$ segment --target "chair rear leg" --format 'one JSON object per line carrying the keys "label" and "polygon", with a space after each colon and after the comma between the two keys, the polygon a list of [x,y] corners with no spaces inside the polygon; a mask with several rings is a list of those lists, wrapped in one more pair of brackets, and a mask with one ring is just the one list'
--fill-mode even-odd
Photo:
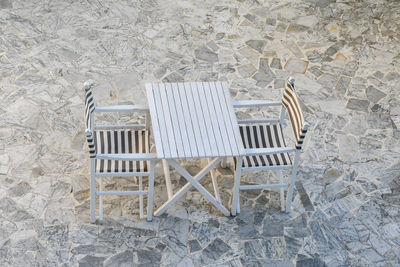
{"label": "chair rear leg", "polygon": [[[139,215],[140,219],[144,218],[143,201],[143,195],[140,194],[139,197]],[[142,176],[139,176],[139,191],[143,191],[143,187]]]}
{"label": "chair rear leg", "polygon": [[95,159],[91,158],[93,159],[90,159],[90,167],[91,171],[90,180],[90,209],[91,221],[93,224],[96,220],[96,185],[95,166]]}
{"label": "chair rear leg", "polygon": [[[284,193],[284,189],[282,186],[280,189],[280,193],[281,209],[283,211],[285,211],[285,206]],[[280,180],[280,184],[283,184],[283,173],[282,169],[279,170]]]}
{"label": "chair rear leg", "polygon": [[149,179],[148,192],[147,211],[147,221],[151,221],[152,220],[153,206],[153,201],[154,183],[154,177],[155,173],[154,172],[155,167],[155,163],[154,161],[150,161],[150,168]]}
{"label": "chair rear leg", "polygon": [[[103,220],[103,196],[101,195],[99,195],[99,219],[102,220]],[[102,192],[103,190],[103,178],[100,178],[99,185],[99,192]]]}
{"label": "chair rear leg", "polygon": [[241,171],[243,159],[243,157],[238,157],[237,162],[235,174],[235,179],[234,184],[232,201],[231,208],[231,214],[232,216],[236,216],[237,212],[240,212],[239,194],[240,186]]}
{"label": "chair rear leg", "polygon": [[286,212],[290,212],[291,210],[291,206],[293,195],[295,181],[296,179],[297,169],[299,162],[300,154],[300,150],[296,150],[295,158],[293,166],[291,183],[290,184],[287,196],[286,203]]}

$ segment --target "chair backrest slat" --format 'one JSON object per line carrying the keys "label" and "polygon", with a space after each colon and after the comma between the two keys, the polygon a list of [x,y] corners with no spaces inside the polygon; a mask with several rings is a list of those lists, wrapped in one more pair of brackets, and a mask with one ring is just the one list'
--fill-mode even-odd
{"label": "chair backrest slat", "polygon": [[88,144],[90,157],[94,158],[96,154],[96,151],[93,138],[92,125],[92,114],[95,109],[95,106],[92,92],[91,87],[93,86],[93,82],[89,80],[84,83],[85,95],[85,132]]}
{"label": "chair backrest slat", "polygon": [[282,103],[285,107],[288,113],[291,123],[294,134],[297,149],[301,149],[306,133],[308,129],[308,125],[306,124],[296,95],[294,89],[294,78],[289,78],[286,84],[282,99]]}

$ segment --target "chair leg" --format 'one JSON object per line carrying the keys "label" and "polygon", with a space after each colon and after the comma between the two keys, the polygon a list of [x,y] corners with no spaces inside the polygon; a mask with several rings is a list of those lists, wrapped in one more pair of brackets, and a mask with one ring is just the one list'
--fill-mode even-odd
{"label": "chair leg", "polygon": [[[103,196],[101,195],[99,195],[99,219],[102,220],[103,220]],[[103,178],[101,178],[99,182],[99,192],[102,192],[103,190]]]}
{"label": "chair leg", "polygon": [[96,185],[95,166],[95,159],[91,158],[93,159],[90,159],[90,167],[91,171],[90,182],[90,209],[91,221],[93,224],[96,220]]}
{"label": "chair leg", "polygon": [[153,201],[154,183],[154,175],[155,163],[154,161],[150,161],[150,168],[149,179],[148,192],[147,211],[147,221],[151,221],[152,220],[153,212]]}
{"label": "chair leg", "polygon": [[162,161],[164,172],[165,179],[167,191],[168,197],[168,199],[171,199],[173,195],[173,192],[172,185],[170,177],[169,166],[168,162],[164,159]]}
{"label": "chair leg", "polygon": [[290,184],[287,196],[286,203],[286,212],[290,212],[291,210],[291,205],[293,196],[294,186],[296,178],[297,168],[299,163],[300,151],[301,150],[296,150],[295,158],[293,166],[291,183]]}
{"label": "chair leg", "polygon": [[[143,203],[143,195],[139,195],[139,216],[141,220],[144,216]],[[139,191],[143,191],[143,187],[142,176],[139,176]]]}
{"label": "chair leg", "polygon": [[[285,211],[285,206],[284,193],[284,189],[282,186],[280,189],[280,193],[281,209],[283,211]],[[280,184],[283,184],[283,173],[282,169],[279,170],[280,180]]]}
{"label": "chair leg", "polygon": [[243,159],[243,157],[238,157],[237,162],[235,174],[235,179],[234,184],[232,201],[231,210],[231,214],[232,216],[236,216],[237,212],[240,212],[239,194],[240,186],[241,171]]}

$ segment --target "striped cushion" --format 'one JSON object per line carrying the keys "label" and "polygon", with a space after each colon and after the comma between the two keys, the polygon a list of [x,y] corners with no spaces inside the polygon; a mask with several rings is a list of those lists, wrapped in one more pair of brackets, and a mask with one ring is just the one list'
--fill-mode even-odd
{"label": "striped cushion", "polygon": [[[286,146],[280,125],[259,124],[257,125],[240,125],[239,127],[244,147],[247,148],[261,148],[282,147]],[[243,167],[273,166],[282,165],[292,165],[291,160],[288,153],[280,153],[282,154],[266,155],[252,156],[248,156],[244,157],[243,162]]]}
{"label": "striped cushion", "polygon": [[[97,153],[102,154],[129,153],[150,153],[149,142],[149,131],[143,130],[103,130],[101,131],[95,131],[94,137],[94,141]],[[96,172],[104,173],[109,172],[147,172],[148,170],[149,162],[145,161],[133,161],[111,160],[102,160],[96,159]]]}
{"label": "striped cushion", "polygon": [[294,80],[287,82],[283,95],[282,99],[282,103],[285,107],[289,115],[290,120],[296,141],[296,148],[301,149],[304,138],[307,131],[307,127],[305,125],[305,121],[296,95],[294,91]]}

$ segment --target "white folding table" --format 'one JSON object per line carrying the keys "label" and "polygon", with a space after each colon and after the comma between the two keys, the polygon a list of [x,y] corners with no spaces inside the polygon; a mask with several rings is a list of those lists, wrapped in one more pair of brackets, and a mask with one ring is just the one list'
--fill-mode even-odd
{"label": "white folding table", "polygon": [[[244,150],[228,87],[226,82],[194,82],[189,83],[152,83],[146,84],[146,89],[158,159],[163,159],[164,168],[168,197],[168,201],[161,206],[153,215],[159,216],[169,207],[178,200],[193,186],[208,200],[226,216],[230,215],[229,211],[221,204],[217,182],[213,168],[226,157],[244,156]],[[180,164],[177,160],[193,159],[196,158],[209,158],[209,163],[195,176],[190,175]],[[169,164],[189,182],[173,195],[169,172]],[[211,173],[215,197],[198,182],[209,172]]]}

